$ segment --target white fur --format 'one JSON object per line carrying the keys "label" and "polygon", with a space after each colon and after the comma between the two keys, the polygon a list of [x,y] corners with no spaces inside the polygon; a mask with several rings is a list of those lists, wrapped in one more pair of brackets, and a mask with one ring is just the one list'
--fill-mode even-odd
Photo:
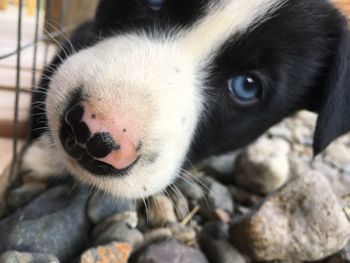
{"label": "white fur", "polygon": [[[203,109],[203,85],[201,81],[204,73],[199,71],[199,64],[210,57],[220,45],[233,35],[247,30],[252,24],[266,19],[284,0],[221,0],[216,5],[208,7],[207,15],[197,22],[192,28],[178,32],[168,39],[153,38],[142,34],[127,34],[110,38],[67,59],[53,76],[46,105],[50,129],[58,151],[62,156],[68,169],[84,182],[97,186],[119,196],[133,198],[143,197],[156,193],[170,184],[177,174],[188,150],[194,132]],[[90,102],[99,99],[103,102],[104,110],[110,113],[117,109],[126,112],[140,124],[138,133],[143,143],[140,160],[125,177],[104,178],[93,176],[79,167],[64,151],[59,142],[59,119],[69,101],[71,92],[80,87]],[[159,155],[154,163],[149,163],[143,158],[156,151]]]}
{"label": "white fur", "polygon": [[181,48],[185,49],[195,60],[203,59],[208,60],[223,43],[233,36],[248,32],[253,27],[271,17],[272,14],[284,4],[287,0],[222,0],[215,4],[208,6],[208,11],[207,15],[197,22],[194,27],[190,28],[186,33]]}
{"label": "white fur", "polygon": [[30,171],[31,175],[36,178],[41,179],[45,179],[58,174],[62,172],[65,167],[63,162],[62,157],[57,151],[50,140],[48,135],[45,134],[30,144],[30,146],[26,150],[23,156],[22,163],[22,170],[26,171]]}

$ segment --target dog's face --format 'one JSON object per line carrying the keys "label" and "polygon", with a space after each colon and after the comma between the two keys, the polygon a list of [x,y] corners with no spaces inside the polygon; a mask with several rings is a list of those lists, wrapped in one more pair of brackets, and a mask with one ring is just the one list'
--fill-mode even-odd
{"label": "dog's face", "polygon": [[81,50],[68,56],[53,74],[46,101],[47,118],[53,140],[71,172],[86,182],[123,197],[145,197],[161,190],[171,183],[187,161],[195,162],[212,154],[222,153],[248,144],[271,126],[297,110],[304,108],[318,111],[320,115],[315,136],[314,152],[320,152],[334,139],[350,129],[350,101],[349,38],[344,19],[327,1],[316,0],[102,0],[95,19],[84,34],[78,32],[73,41],[75,48]]}

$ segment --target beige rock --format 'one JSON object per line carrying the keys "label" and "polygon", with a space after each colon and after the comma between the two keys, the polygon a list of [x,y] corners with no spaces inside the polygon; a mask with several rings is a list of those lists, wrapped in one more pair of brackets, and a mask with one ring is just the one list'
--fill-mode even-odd
{"label": "beige rock", "polygon": [[191,227],[179,224],[180,223],[174,223],[172,224],[171,224],[170,228],[172,232],[172,235],[178,240],[184,243],[192,242],[195,241],[196,237],[196,233],[194,229]]}
{"label": "beige rock", "polygon": [[230,232],[231,240],[236,247],[256,260],[264,261],[277,260],[296,262],[303,261],[314,261],[322,259],[339,251],[347,244],[350,236],[350,225],[345,214],[327,180],[322,174],[314,171],[308,171],[294,178],[284,187],[266,199],[266,200],[256,211],[231,225]]}
{"label": "beige rock", "polygon": [[164,226],[168,223],[172,223],[177,221],[177,218],[174,209],[173,202],[167,196],[163,195],[160,194],[153,197],[149,200],[148,209],[148,221],[150,226],[157,227]]}
{"label": "beige rock", "polygon": [[339,142],[341,141],[336,141],[329,146],[323,154],[325,160],[330,163],[338,167],[339,168],[343,168],[350,164],[350,147],[342,143]]}
{"label": "beige rock", "polygon": [[158,228],[156,229],[150,230],[145,233],[144,235],[144,239],[145,243],[150,243],[156,240],[167,237],[171,237],[172,235],[172,230],[169,228]]}
{"label": "beige rock", "polygon": [[246,152],[241,155],[236,164],[236,169],[234,173],[235,180],[238,185],[260,194],[267,194],[272,192],[279,188],[288,180],[289,172],[289,165],[288,154],[290,150],[290,147],[288,143],[282,139],[277,138],[269,139],[265,137],[261,137],[258,141],[247,148]]}

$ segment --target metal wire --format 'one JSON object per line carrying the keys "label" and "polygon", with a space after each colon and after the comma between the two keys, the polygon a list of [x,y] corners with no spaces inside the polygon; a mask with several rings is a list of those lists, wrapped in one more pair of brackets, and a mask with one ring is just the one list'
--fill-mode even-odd
{"label": "metal wire", "polygon": [[[17,52],[16,73],[16,83],[15,104],[14,118],[13,127],[13,153],[11,167],[10,171],[10,175],[13,179],[16,172],[17,156],[18,133],[18,119],[19,97],[20,80],[21,58],[21,52]],[[17,39],[17,50],[19,51],[21,47],[22,29],[22,16],[23,4],[23,0],[19,0],[18,15]]]}
{"label": "metal wire", "polygon": [[32,74],[31,89],[33,90],[35,87],[36,83],[36,79],[37,61],[37,51],[39,39],[38,33],[39,29],[39,18],[40,12],[41,0],[37,0],[36,3],[36,13],[35,24],[34,45],[33,55]]}
{"label": "metal wire", "polygon": [[[50,24],[52,21],[51,22],[54,6],[53,1],[51,0],[47,0],[46,3],[47,6],[46,11],[48,12],[47,15],[47,20]],[[50,41],[49,43],[49,38],[46,38],[45,42],[44,57],[43,55],[44,60],[43,62],[43,66],[46,67],[48,62],[48,53],[49,47]]]}
{"label": "metal wire", "polygon": [[17,49],[8,53],[1,55],[0,56],[0,60],[5,59],[12,56],[16,55],[17,53],[29,48],[36,45],[37,44],[41,41],[47,41],[49,44],[49,39],[52,37],[57,37],[72,30],[72,29],[76,28],[76,25],[68,25],[70,26],[66,26],[62,31],[55,31],[49,35],[52,35],[48,37],[41,37],[37,43],[33,42],[28,43],[20,47],[20,49]]}
{"label": "metal wire", "polygon": [[67,5],[65,0],[61,0],[61,11],[59,25],[60,23],[59,28],[62,30],[64,26],[65,18],[66,9]]}

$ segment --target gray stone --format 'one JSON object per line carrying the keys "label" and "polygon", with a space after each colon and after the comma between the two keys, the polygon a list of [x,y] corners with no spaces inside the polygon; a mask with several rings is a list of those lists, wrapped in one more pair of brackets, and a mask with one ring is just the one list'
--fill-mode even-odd
{"label": "gray stone", "polygon": [[56,256],[61,262],[68,262],[74,256],[80,252],[86,243],[90,226],[85,214],[86,206],[87,194],[81,192],[76,194],[72,194],[71,190],[65,186],[62,186],[51,189],[43,194],[21,210],[0,222],[0,231],[1,235],[0,244],[0,253],[8,250],[31,251],[52,254]]}
{"label": "gray stone", "polygon": [[11,190],[7,195],[7,205],[12,208],[16,208],[21,207],[27,204],[32,200],[41,194],[47,189],[47,185],[45,183],[39,182],[33,182],[31,183],[27,183],[17,188]]}
{"label": "gray stone", "polygon": [[131,228],[136,228],[136,227],[138,223],[138,217],[136,212],[134,211],[126,211],[108,217],[95,226],[94,232],[99,234],[105,230],[111,223],[120,221],[124,222]]}
{"label": "gray stone", "polygon": [[181,193],[176,191],[177,192],[172,193],[171,195],[171,199],[173,200],[175,212],[178,220],[181,221],[186,218],[186,216],[190,213],[189,206],[188,202],[185,196]]}
{"label": "gray stone", "polygon": [[280,124],[273,127],[268,130],[268,134],[273,137],[277,137],[285,140],[290,141],[292,140],[292,134],[289,128],[287,128],[284,124]]}
{"label": "gray stone", "polygon": [[135,211],[136,207],[135,201],[123,199],[117,197],[105,192],[99,191],[90,197],[88,205],[88,215],[91,221],[96,224],[108,217],[112,215],[127,211]]}
{"label": "gray stone", "polygon": [[206,196],[203,199],[201,207],[201,212],[205,217],[210,218],[214,210],[218,208],[226,211],[232,215],[234,208],[234,204],[230,193],[227,187],[216,181],[212,178],[207,176],[200,178],[205,186],[206,186],[207,190]]}
{"label": "gray stone", "polygon": [[185,195],[189,200],[194,201],[198,201],[204,196],[204,192],[201,186],[200,187],[197,183],[193,182],[189,179],[179,179],[175,184],[183,195]]}
{"label": "gray stone", "polygon": [[231,152],[223,155],[213,156],[207,159],[200,164],[204,167],[204,168],[216,173],[221,174],[231,175],[234,168],[235,159],[237,158],[239,151],[234,151],[236,152]]}
{"label": "gray stone", "polygon": [[100,233],[97,233],[95,230],[93,233],[94,245],[103,245],[113,241],[123,242],[127,242],[128,243],[132,246],[136,246],[140,245],[143,241],[143,235],[138,229],[132,228],[129,227],[126,222],[120,221],[116,221],[111,223]]}
{"label": "gray stone", "polygon": [[321,160],[318,159],[318,160],[312,163],[312,167],[316,170],[320,172],[326,177],[337,196],[341,198],[342,197],[349,194],[350,192],[350,176],[346,176],[348,175],[342,173],[338,170],[333,167],[332,167]]}
{"label": "gray stone", "polygon": [[199,240],[201,247],[203,251],[206,255],[210,262],[221,263],[245,263],[246,261],[244,257],[238,252],[238,250],[233,247],[228,240],[228,225],[223,223],[219,221],[211,221],[204,226],[200,234]]}
{"label": "gray stone", "polygon": [[164,239],[158,240],[150,244],[149,244],[141,249],[132,256],[129,262],[132,263],[187,263],[207,263],[207,260],[200,250],[195,249],[184,245],[179,242],[173,238],[168,238]]}
{"label": "gray stone", "polygon": [[158,228],[150,230],[144,233],[144,239],[145,243],[150,243],[154,242],[154,241],[159,239],[163,239],[167,237],[172,237],[172,231],[171,229],[167,227],[168,228]]}
{"label": "gray stone", "polygon": [[300,144],[305,145],[312,146],[313,140],[313,130],[303,125],[297,125],[293,127],[293,134],[294,140],[292,141],[295,141]]}
{"label": "gray stone", "polygon": [[262,197],[238,187],[234,186],[230,185],[232,186],[228,186],[228,188],[231,194],[233,199],[235,202],[245,206],[250,207],[254,206],[260,203],[262,198]]}
{"label": "gray stone", "polygon": [[350,244],[346,244],[348,245],[338,253],[320,262],[321,263],[350,263]]}
{"label": "gray stone", "polygon": [[238,158],[234,175],[236,184],[255,193],[262,194],[269,194],[285,184],[289,176],[289,165],[288,154],[290,150],[289,144],[283,140],[278,138],[270,139],[263,137],[253,144],[249,146],[245,152]]}
{"label": "gray stone", "polygon": [[301,123],[298,125],[302,125],[312,130],[314,129],[316,124],[317,118],[317,114],[314,113],[309,111],[303,110],[298,112],[293,120],[294,123],[298,122],[300,119]]}
{"label": "gray stone", "polygon": [[344,174],[345,172],[347,176],[350,176],[350,164],[348,165],[347,165],[343,168]]}
{"label": "gray stone", "polygon": [[295,176],[287,185],[266,199],[266,201],[254,212],[232,223],[230,231],[231,241],[236,247],[256,260],[261,261],[267,261],[276,260],[297,262],[304,261],[314,261],[322,259],[335,253],[342,249],[348,241],[350,236],[350,225],[346,216],[327,180],[322,174],[314,171],[305,171],[305,172]]}
{"label": "gray stone", "polygon": [[176,239],[184,243],[192,242],[195,241],[196,237],[196,233],[194,229],[192,227],[183,225],[178,223],[173,223],[168,227],[170,227],[172,234]]}
{"label": "gray stone", "polygon": [[6,252],[0,256],[0,262],[3,263],[59,263],[59,260],[53,255],[41,253],[30,253],[14,251],[9,251],[7,252]]}
{"label": "gray stone", "polygon": [[159,194],[149,199],[148,203],[148,207],[147,211],[148,213],[147,218],[148,216],[148,222],[151,227],[160,227],[165,225],[169,223],[177,222],[177,218],[174,209],[173,202],[167,196]]}
{"label": "gray stone", "polygon": [[331,144],[325,151],[322,155],[324,160],[329,163],[330,163],[340,169],[346,169],[346,168],[350,163],[350,147],[344,144],[339,141],[336,141]]}
{"label": "gray stone", "polygon": [[213,212],[213,217],[215,220],[219,220],[225,223],[229,223],[231,220],[231,215],[226,212],[225,210],[218,208],[216,208]]}

